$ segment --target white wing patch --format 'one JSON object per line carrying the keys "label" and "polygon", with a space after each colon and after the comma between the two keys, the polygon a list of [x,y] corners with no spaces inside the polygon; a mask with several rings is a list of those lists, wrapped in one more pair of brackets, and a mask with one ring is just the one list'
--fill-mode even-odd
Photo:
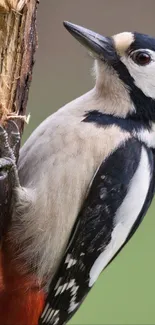
{"label": "white wing patch", "polygon": [[67,267],[67,269],[71,267],[77,263],[77,261],[71,257],[71,254],[68,254],[66,258],[65,263],[68,264]]}
{"label": "white wing patch", "polygon": [[73,280],[72,281],[71,295],[72,297],[70,303],[70,308],[69,306],[68,312],[70,313],[75,310],[75,309],[79,304],[79,302],[76,302],[77,290],[78,292],[79,287],[80,286],[76,285],[75,279]]}
{"label": "white wing patch", "polygon": [[56,292],[55,295],[56,296],[59,294],[63,293],[66,289],[68,285],[68,283],[64,283],[66,284],[61,285],[58,287]]}
{"label": "white wing patch", "polygon": [[99,275],[109,262],[116,253],[121,247],[125,241],[142,208],[146,198],[148,191],[150,183],[150,171],[148,157],[146,150],[143,146],[142,148],[140,161],[139,165],[129,185],[129,189],[127,194],[122,203],[116,212],[114,221],[115,225],[114,229],[112,233],[111,240],[104,251],[99,256],[96,260],[91,269],[89,274],[90,278],[89,283],[89,288],[93,285],[97,279]]}
{"label": "white wing patch", "polygon": [[51,309],[49,304],[48,302],[45,308],[44,312],[41,316],[42,321],[48,323],[51,319],[52,317],[56,317],[56,319],[54,321],[54,325],[56,325],[57,324],[59,320],[59,316],[56,316],[59,314],[59,310],[55,310]]}
{"label": "white wing patch", "polygon": [[[66,290],[70,290],[71,297],[70,304],[68,309],[68,313],[71,313],[79,304],[79,302],[76,302],[77,290],[78,292],[79,287],[76,283],[75,279],[71,279],[69,282],[62,285],[60,285],[62,278],[60,278],[57,283],[55,287],[56,292],[55,295],[55,296],[60,295]],[[51,308],[49,303],[48,302],[43,313],[41,317],[43,323],[50,323],[51,320],[55,322],[51,324],[56,325],[59,321],[59,314],[60,310],[56,310]],[[54,317],[54,320],[53,319]]]}
{"label": "white wing patch", "polygon": [[[57,315],[59,312],[59,310],[50,310],[49,314],[48,312],[48,317],[46,319],[47,324],[50,320],[52,316],[53,317],[57,316]],[[56,317],[55,322],[54,320],[54,325],[56,325],[58,323],[59,319],[59,317]]]}

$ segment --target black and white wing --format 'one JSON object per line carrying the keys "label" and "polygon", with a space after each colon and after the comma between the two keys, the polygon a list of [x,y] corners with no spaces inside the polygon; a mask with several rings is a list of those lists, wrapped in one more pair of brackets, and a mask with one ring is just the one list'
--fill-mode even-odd
{"label": "black and white wing", "polygon": [[84,299],[102,271],[116,255],[128,240],[140,223],[150,204],[154,193],[154,184],[153,180],[154,166],[154,160],[152,152],[134,138],[129,140],[114,152],[102,163],[97,172],[92,183],[89,193],[79,214],[73,230],[63,259],[56,274],[51,283],[44,309],[39,321],[39,325],[63,325],[68,321],[78,308]]}

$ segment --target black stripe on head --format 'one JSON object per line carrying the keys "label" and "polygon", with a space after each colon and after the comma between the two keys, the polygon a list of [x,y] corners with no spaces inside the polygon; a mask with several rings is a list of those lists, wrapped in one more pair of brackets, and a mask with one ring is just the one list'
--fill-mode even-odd
{"label": "black stripe on head", "polygon": [[128,89],[131,100],[135,106],[136,112],[130,113],[130,118],[132,115],[132,119],[138,120],[146,122],[152,121],[155,122],[155,100],[150,97],[148,97],[135,85],[133,77],[130,74],[128,70],[124,64],[119,59],[112,63],[113,67],[117,73],[119,77],[127,87]]}

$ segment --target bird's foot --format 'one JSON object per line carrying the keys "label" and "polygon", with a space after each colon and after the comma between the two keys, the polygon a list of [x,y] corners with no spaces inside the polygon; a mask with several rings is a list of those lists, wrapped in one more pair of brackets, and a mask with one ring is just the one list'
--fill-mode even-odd
{"label": "bird's foot", "polygon": [[5,130],[0,124],[0,243],[3,236],[4,235],[10,221],[13,205],[13,198],[12,194],[17,192],[13,192],[14,189],[20,186],[19,181],[17,168],[16,164],[17,158],[16,154],[17,152],[17,145],[20,145],[19,138],[19,133],[17,128],[11,120]]}
{"label": "bird's foot", "polygon": [[[16,164],[16,160],[17,146],[19,145],[20,141],[20,136],[17,125],[13,121],[9,121],[6,130],[0,125],[0,180],[5,180],[9,173],[10,173],[11,180],[13,188],[14,187],[18,187],[19,185],[19,181],[17,169]],[[9,133],[10,137],[8,135]]]}
{"label": "bird's foot", "polygon": [[14,155],[16,159],[17,159],[19,151],[20,145],[20,134],[19,129],[16,123],[12,120],[8,120],[7,124],[5,128],[5,130],[7,133],[7,137],[8,143],[10,147],[10,149],[12,149]]}

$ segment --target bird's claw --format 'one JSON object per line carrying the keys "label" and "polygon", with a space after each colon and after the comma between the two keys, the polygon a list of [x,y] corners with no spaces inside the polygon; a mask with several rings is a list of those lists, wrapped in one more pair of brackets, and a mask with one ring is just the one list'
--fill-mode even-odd
{"label": "bird's claw", "polygon": [[9,121],[5,130],[0,124],[0,180],[2,180],[6,178],[9,173],[10,173],[11,178],[12,182],[12,186],[15,187],[19,186],[18,172],[17,171],[16,162],[17,146],[19,145],[20,141],[20,136],[18,128],[15,122],[11,121]]}
{"label": "bird's claw", "polygon": [[20,134],[19,129],[16,123],[12,120],[8,120],[5,130],[6,130],[8,135],[9,135],[8,138],[9,145],[12,150],[14,155],[16,159],[17,160],[19,152],[20,144]]}

